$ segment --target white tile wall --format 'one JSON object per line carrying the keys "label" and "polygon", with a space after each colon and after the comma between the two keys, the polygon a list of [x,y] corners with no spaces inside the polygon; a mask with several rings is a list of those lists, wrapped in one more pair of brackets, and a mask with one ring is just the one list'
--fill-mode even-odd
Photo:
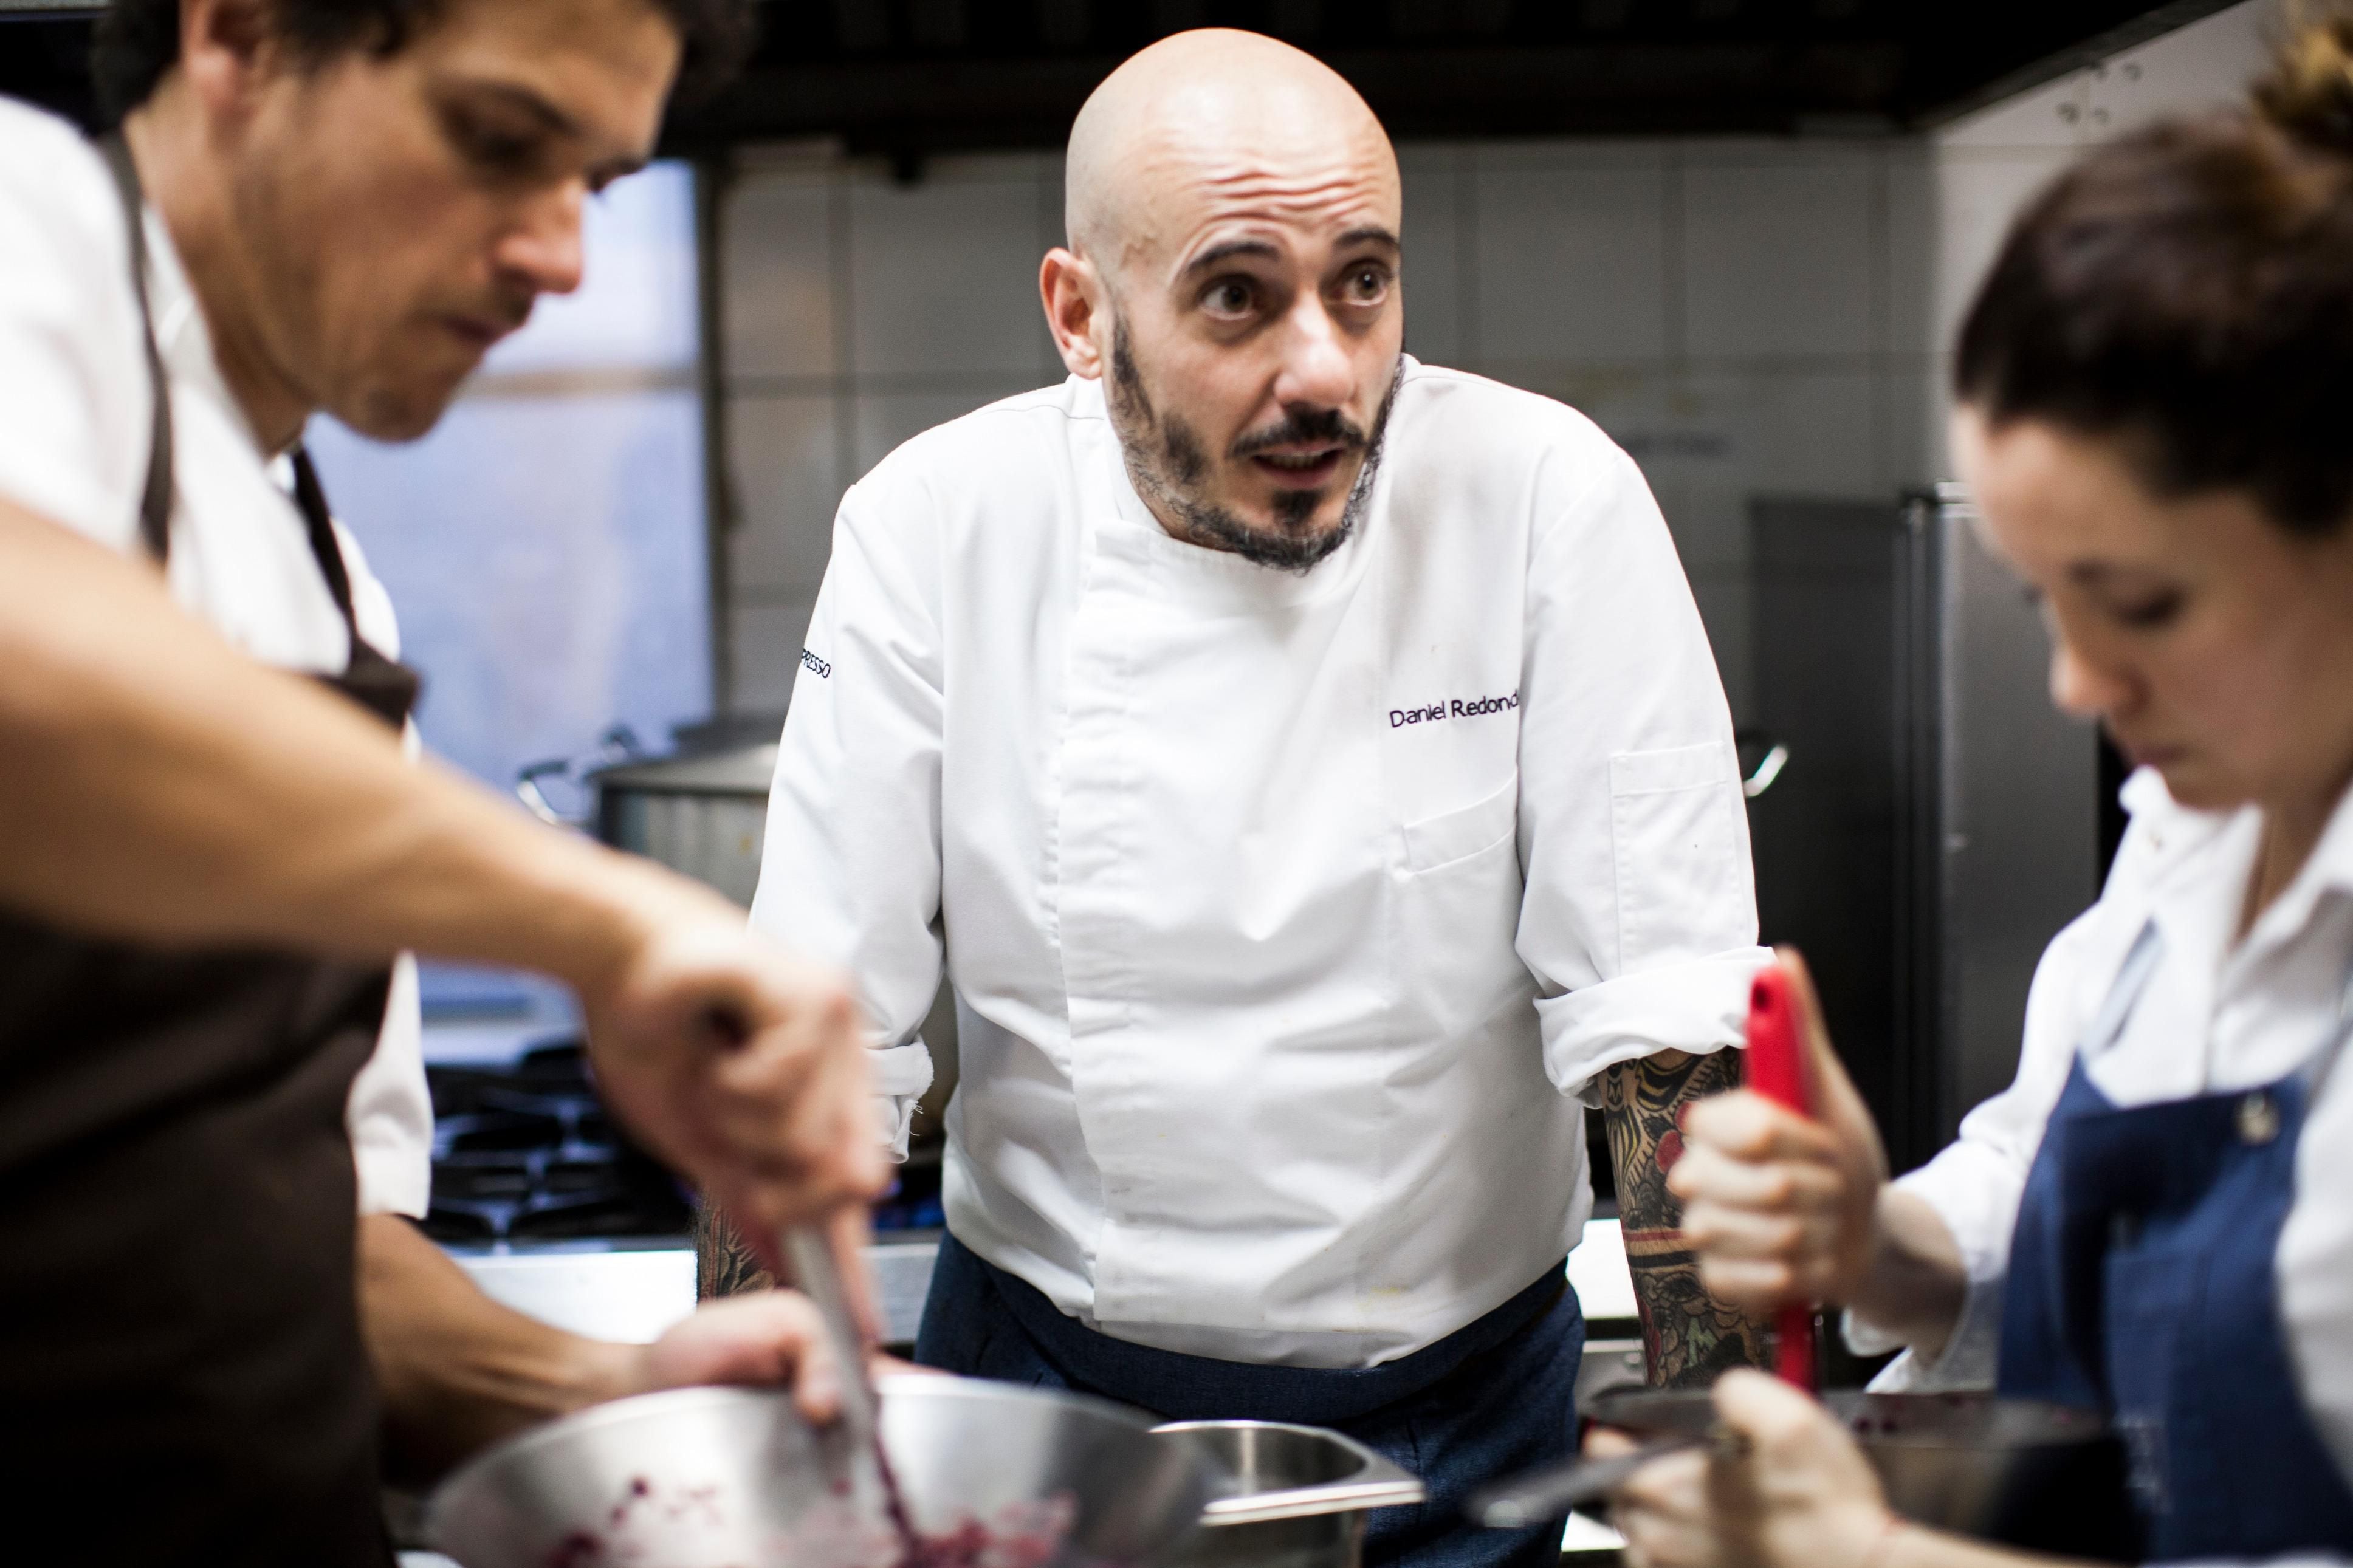
{"label": "white tile wall", "polygon": [[1694,357],[1865,355],[1873,351],[1873,200],[1884,163],[1873,148],[1788,144],[1695,149],[1684,155],[1682,181],[1684,352]]}
{"label": "white tile wall", "polygon": [[1401,148],[1400,162],[1406,194],[1401,239],[1404,251],[1403,279],[1407,289],[1407,351],[1428,363],[1451,364],[1463,359],[1466,248],[1464,207],[1471,198],[1469,166],[1472,154],[1468,148],[1444,144]]}
{"label": "white tile wall", "polygon": [[744,713],[782,714],[787,705],[816,596],[815,587],[779,595],[739,594],[732,604],[729,628],[734,685],[733,711]]}
{"label": "white tile wall", "polygon": [[834,510],[843,486],[838,467],[839,413],[836,397],[823,391],[799,394],[738,393],[725,410],[733,509],[737,523],[730,537],[730,581],[735,591],[765,594],[803,586],[812,592],[825,572]]}
{"label": "white tile wall", "polygon": [[1051,351],[1038,297],[1039,172],[1034,158],[960,159],[909,187],[876,179],[858,179],[849,185],[851,363],[860,374],[919,377],[958,373],[1037,374]]}
{"label": "white tile wall", "polygon": [[837,369],[836,317],[829,207],[836,198],[832,182],[824,170],[754,170],[726,197],[721,271],[727,283],[724,363],[731,375],[828,377]]}
{"label": "white tile wall", "polygon": [[1873,428],[1875,380],[1867,364],[1820,370],[1694,368],[1670,385],[1665,435],[1670,437],[1656,455],[1645,455],[1646,468],[1673,488],[1671,516],[1686,568],[1738,574],[1746,564],[1746,506],[1753,494],[1867,497],[1885,490],[1875,471]]}
{"label": "white tile wall", "polygon": [[1042,374],[1029,376],[1006,376],[989,384],[966,380],[955,385],[936,390],[860,393],[853,401],[853,469],[860,476],[907,439],[1006,396],[1034,388],[1050,379]]}
{"label": "white tile wall", "polygon": [[1472,254],[1471,303],[1461,346],[1466,356],[1496,363],[1549,360],[1643,363],[1664,359],[1669,342],[1668,168],[1665,151],[1652,146],[1597,151],[1513,149],[1482,152],[1474,166],[1468,239]]}

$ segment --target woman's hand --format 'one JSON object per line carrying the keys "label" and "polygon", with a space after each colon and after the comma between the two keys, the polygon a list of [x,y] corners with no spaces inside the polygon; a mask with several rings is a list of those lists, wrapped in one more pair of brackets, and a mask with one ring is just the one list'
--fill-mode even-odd
{"label": "woman's hand", "polygon": [[[1701,1450],[1669,1456],[1637,1471],[1613,1498],[1612,1521],[1627,1539],[1627,1568],[1871,1568],[1899,1523],[1889,1510],[1876,1475],[1840,1423],[1815,1401],[1764,1374],[1744,1370],[1728,1373],[1715,1384],[1715,1405],[1724,1426],[1742,1442],[1737,1455]],[[1597,1433],[1588,1453],[1625,1452],[1625,1438]]]}
{"label": "woman's hand", "polygon": [[1803,1031],[1809,1096],[1816,1110],[1812,1118],[1797,1115],[1750,1091],[1739,1090],[1694,1103],[1683,1119],[1683,1153],[1668,1176],[1668,1189],[1684,1204],[1682,1229],[1700,1259],[1702,1284],[1711,1297],[1756,1313],[1821,1301],[1851,1303],[1864,1286],[1878,1248],[1876,1208],[1887,1178],[1886,1158],[1870,1112],[1841,1065],[1820,1020],[1820,1006],[1801,957],[1785,947],[1776,956],[1788,975]]}

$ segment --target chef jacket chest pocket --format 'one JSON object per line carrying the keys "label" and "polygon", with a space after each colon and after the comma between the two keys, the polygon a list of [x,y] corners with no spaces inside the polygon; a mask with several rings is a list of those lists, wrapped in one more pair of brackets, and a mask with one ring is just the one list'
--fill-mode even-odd
{"label": "chef jacket chest pocket", "polygon": [[1405,825],[1403,868],[1397,881],[1401,946],[1398,969],[1409,1005],[1422,1014],[1441,1039],[1472,1027],[1532,984],[1514,949],[1524,884],[1516,846],[1517,779],[1515,771],[1497,790],[1468,805]]}

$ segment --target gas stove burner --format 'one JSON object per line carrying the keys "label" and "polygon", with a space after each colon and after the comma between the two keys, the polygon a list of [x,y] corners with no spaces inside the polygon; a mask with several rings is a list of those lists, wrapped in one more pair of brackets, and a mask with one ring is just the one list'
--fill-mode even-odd
{"label": "gas stove burner", "polygon": [[596,1097],[579,1042],[561,1041],[533,1048],[510,1068],[427,1067],[436,1116],[432,1203],[424,1228],[437,1239],[453,1243],[496,1244],[520,1240],[681,1235],[691,1224],[688,1202],[668,1173],[629,1141]]}

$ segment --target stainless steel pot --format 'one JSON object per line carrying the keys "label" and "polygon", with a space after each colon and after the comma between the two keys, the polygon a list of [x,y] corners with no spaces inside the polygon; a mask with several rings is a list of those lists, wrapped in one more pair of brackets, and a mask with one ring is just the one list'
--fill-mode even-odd
{"label": "stainless steel pot", "polygon": [[[1918,1522],[2033,1550],[2124,1562],[2137,1561],[2124,1447],[2100,1417],[2069,1407],[1981,1394],[1880,1394],[1841,1390],[1822,1395],[1825,1405],[1844,1422],[1882,1479],[1891,1508]],[[1706,1392],[1631,1390],[1600,1395],[1586,1412],[1596,1423],[1647,1437],[1708,1433],[1716,1425],[1714,1406]]]}
{"label": "stainless steel pot", "polygon": [[[584,759],[549,759],[522,768],[516,778],[515,795],[533,814],[548,823],[589,831],[607,845],[655,859],[748,907],[756,889],[768,798],[778,747],[775,742],[687,752],[665,758],[648,758],[628,726],[617,725],[605,735],[596,752]],[[547,793],[553,788],[565,803],[561,806]]]}
{"label": "stainless steel pot", "polygon": [[1250,1421],[1173,1423],[1156,1429],[1160,1436],[1176,1439],[1210,1459],[1226,1478],[1201,1514],[1201,1528],[1186,1542],[1174,1560],[1178,1568],[1360,1568],[1369,1510],[1423,1502],[1424,1488],[1418,1479],[1356,1442],[1335,1432],[1309,1426]]}
{"label": "stainless steel pot", "polygon": [[610,846],[645,856],[712,887],[748,908],[757,885],[767,805],[779,747],[769,743],[695,756],[625,763],[596,770],[587,775],[596,791],[595,836]]}
{"label": "stainless steel pot", "polygon": [[[847,1505],[850,1471],[838,1429],[814,1430],[779,1392],[699,1387],[615,1401],[529,1431],[481,1455],[437,1489],[428,1505],[427,1538],[467,1568],[887,1568],[897,1560],[897,1541]],[[904,1375],[881,1381],[880,1430],[917,1529],[936,1537],[978,1522],[1005,1542],[988,1560],[1054,1568],[1161,1563],[1193,1529],[1212,1492],[1216,1472],[1205,1453],[1154,1436],[1146,1417],[1099,1400],[959,1379]]]}

